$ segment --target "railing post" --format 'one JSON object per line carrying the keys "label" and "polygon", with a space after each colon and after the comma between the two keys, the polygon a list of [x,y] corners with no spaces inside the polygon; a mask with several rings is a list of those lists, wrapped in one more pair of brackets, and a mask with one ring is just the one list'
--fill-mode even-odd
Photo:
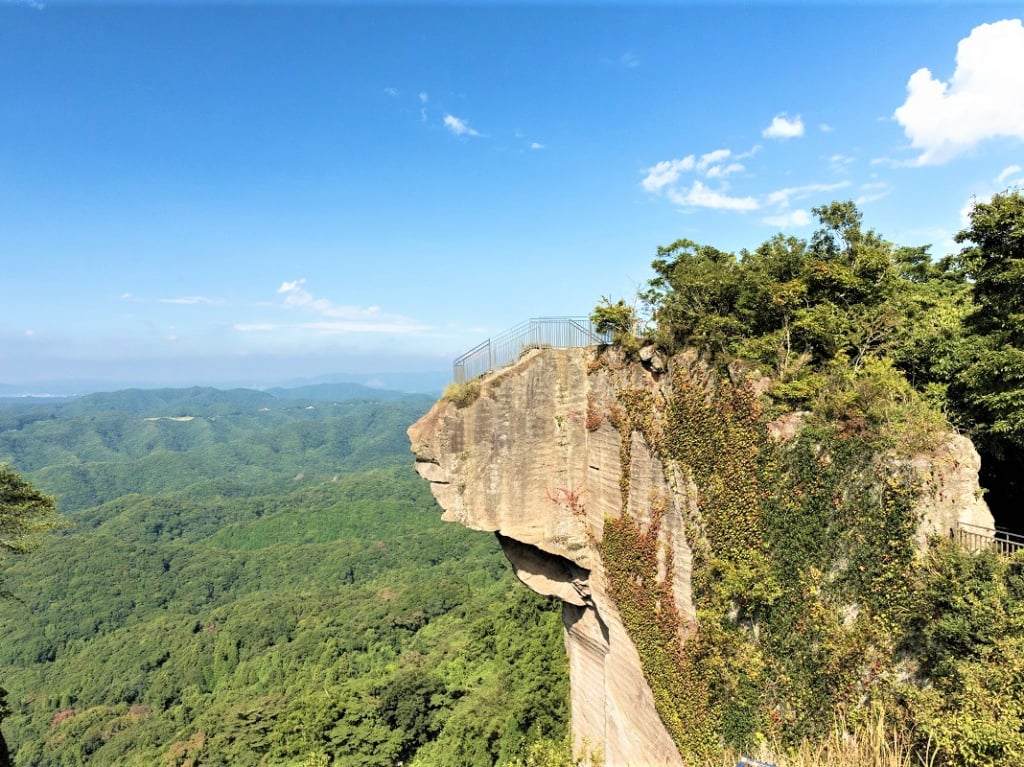
{"label": "railing post", "polygon": [[[496,369],[514,363],[526,348],[535,348],[547,346],[554,348],[573,348],[609,342],[609,339],[595,333],[589,318],[573,317],[548,317],[529,319],[498,336],[488,339],[457,359],[453,365],[453,374],[457,382],[462,383]],[[486,345],[486,367],[482,371],[483,364]]]}

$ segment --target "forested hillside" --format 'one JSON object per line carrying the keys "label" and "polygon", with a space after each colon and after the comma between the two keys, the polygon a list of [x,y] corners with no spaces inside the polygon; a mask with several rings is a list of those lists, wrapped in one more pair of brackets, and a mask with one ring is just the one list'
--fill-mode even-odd
{"label": "forested hillside", "polygon": [[440,522],[434,501],[411,467],[404,430],[430,403],[424,396],[371,401],[315,399],[341,390],[281,393],[193,389],[119,392],[46,405],[0,404],[0,458],[55,498],[74,526],[53,536],[34,554],[3,562],[7,585],[17,600],[0,601],[0,683],[8,692],[3,728],[17,766],[122,765],[487,765],[513,762],[534,740],[560,741],[565,733],[567,683],[557,608],[516,585],[494,539]]}

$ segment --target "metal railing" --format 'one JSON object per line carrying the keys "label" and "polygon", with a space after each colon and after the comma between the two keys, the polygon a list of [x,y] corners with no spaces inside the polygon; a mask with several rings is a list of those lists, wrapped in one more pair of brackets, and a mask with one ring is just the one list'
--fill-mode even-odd
{"label": "metal railing", "polygon": [[453,378],[456,383],[463,383],[494,370],[507,366],[517,361],[525,351],[535,348],[575,348],[610,343],[610,335],[597,333],[588,317],[551,317],[547,318],[532,318],[495,337],[487,339],[455,360],[453,364]]}
{"label": "metal railing", "polygon": [[1024,536],[997,528],[988,528],[959,522],[957,533],[957,539],[964,547],[972,551],[976,551],[991,548],[1001,555],[1009,556],[1024,548]]}

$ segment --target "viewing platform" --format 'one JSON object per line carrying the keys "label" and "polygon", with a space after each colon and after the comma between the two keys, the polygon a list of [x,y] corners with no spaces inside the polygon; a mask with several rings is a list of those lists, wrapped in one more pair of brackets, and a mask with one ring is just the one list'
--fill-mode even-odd
{"label": "viewing platform", "polygon": [[497,336],[489,338],[456,359],[453,364],[453,378],[455,382],[461,384],[492,371],[511,365],[519,359],[525,351],[536,348],[576,348],[611,343],[611,335],[597,333],[590,319],[586,317],[544,317],[527,320]]}

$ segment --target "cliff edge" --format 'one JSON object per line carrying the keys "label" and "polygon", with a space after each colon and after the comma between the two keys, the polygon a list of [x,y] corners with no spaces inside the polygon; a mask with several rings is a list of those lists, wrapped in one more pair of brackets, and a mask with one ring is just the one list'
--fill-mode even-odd
{"label": "cliff edge", "polygon": [[[630,392],[657,409],[670,400],[670,368],[703,386],[711,375],[693,357],[649,364],[601,361],[594,348],[532,350],[515,365],[483,377],[477,398],[461,407],[442,399],[409,430],[417,470],[429,483],[446,519],[477,530],[495,532],[518,577],[534,591],[562,599],[565,642],[570,665],[572,735],[577,752],[598,754],[611,766],[672,767],[684,765],[677,743],[664,724],[634,644],[615,600],[601,553],[607,522],[627,515],[657,537],[657,578],[673,603],[657,609],[674,611],[679,641],[683,645],[696,624],[692,578],[695,539],[701,526],[698,490],[686,468],[662,462],[642,429],[633,427],[624,412],[621,393]],[[951,434],[931,453],[907,463],[920,480],[918,541],[952,532],[959,521],[992,528],[992,519],[977,490],[978,458],[968,440]],[[793,425],[783,423],[768,431],[775,440],[790,439]]]}

